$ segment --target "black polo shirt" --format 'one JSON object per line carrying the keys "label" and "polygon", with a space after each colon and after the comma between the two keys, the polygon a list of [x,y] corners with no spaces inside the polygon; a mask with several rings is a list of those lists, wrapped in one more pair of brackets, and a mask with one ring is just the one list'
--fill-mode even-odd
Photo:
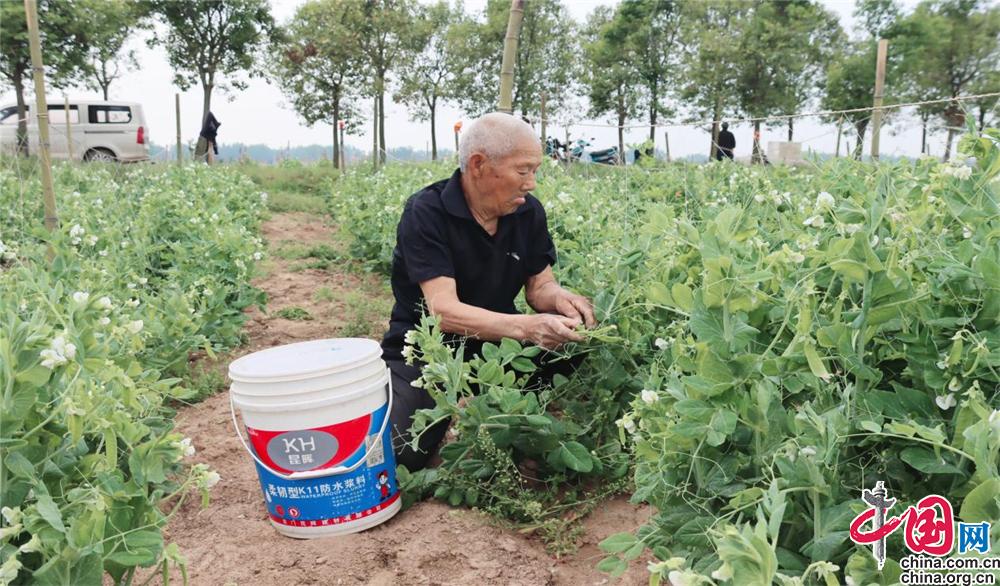
{"label": "black polo shirt", "polygon": [[[395,300],[388,331],[382,341],[384,360],[401,360],[405,333],[417,324],[424,312],[424,298],[418,283],[437,277],[446,276],[456,280],[458,298],[461,302],[499,313],[517,314],[514,301],[528,278],[556,263],[555,247],[548,231],[545,209],[534,196],[528,194],[525,202],[512,213],[499,218],[496,234],[492,236],[474,220],[467,204],[461,184],[461,171],[456,169],[451,178],[434,183],[412,195],[406,203],[397,229],[397,241],[393,253],[391,284]],[[466,356],[478,352],[483,343],[470,338],[466,344]]]}

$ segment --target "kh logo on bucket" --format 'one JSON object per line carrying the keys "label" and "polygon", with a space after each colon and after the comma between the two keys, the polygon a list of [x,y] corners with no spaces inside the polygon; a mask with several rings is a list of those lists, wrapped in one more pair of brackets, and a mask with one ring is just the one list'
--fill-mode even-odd
{"label": "kh logo on bucket", "polygon": [[[883,482],[879,480],[873,489],[863,489],[862,499],[870,508],[855,517],[850,526],[850,537],[856,544],[871,545],[879,570],[883,568],[886,557],[886,538],[902,526],[905,546],[914,554],[928,555],[938,557],[949,555],[955,547],[955,525],[953,508],[949,500],[939,495],[928,495],[906,509],[899,516],[887,517],[888,512],[896,503],[896,498],[890,498]],[[984,554],[990,551],[990,522],[974,523],[958,522],[958,555],[974,550]]]}
{"label": "kh logo on bucket", "polygon": [[307,471],[332,467],[342,463],[364,446],[371,421],[371,415],[365,415],[351,420],[313,429],[282,431],[269,431],[246,427],[255,453],[269,466],[284,473]]}

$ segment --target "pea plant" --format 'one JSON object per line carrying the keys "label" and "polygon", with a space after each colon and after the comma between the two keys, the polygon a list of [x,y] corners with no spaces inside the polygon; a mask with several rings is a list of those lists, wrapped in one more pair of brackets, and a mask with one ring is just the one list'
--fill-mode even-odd
{"label": "pea plant", "polygon": [[[0,267],[0,563],[0,584],[67,584],[130,583],[137,568],[160,565],[164,581],[176,565],[184,572],[183,556],[175,544],[166,543],[160,529],[192,489],[201,492],[204,500],[220,476],[205,465],[188,465],[184,459],[195,453],[193,442],[173,431],[174,406],[193,395],[180,378],[192,350],[214,351],[237,344],[246,306],[264,302],[261,292],[248,285],[254,262],[263,256],[257,235],[264,196],[238,175],[197,167],[165,170],[133,169],[113,175],[106,169],[61,165],[54,169],[63,227],[52,235],[32,227],[42,225],[40,204],[26,202],[21,193],[39,193],[37,181],[0,169],[0,203],[9,213],[0,220],[4,251]],[[50,263],[45,254],[49,245],[55,255]]]}

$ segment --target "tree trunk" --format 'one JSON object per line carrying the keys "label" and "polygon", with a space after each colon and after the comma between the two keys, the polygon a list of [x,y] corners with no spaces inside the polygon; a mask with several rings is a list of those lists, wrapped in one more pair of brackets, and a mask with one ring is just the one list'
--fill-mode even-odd
{"label": "tree trunk", "polygon": [[19,66],[15,68],[14,83],[18,111],[17,136],[17,152],[21,155],[26,157],[29,156],[28,140],[27,131],[27,108],[24,97],[24,93],[23,78],[24,68]]}
{"label": "tree trunk", "polygon": [[710,161],[716,158],[718,148],[717,143],[720,130],[719,125],[719,120],[721,116],[721,111],[722,107],[721,102],[721,95],[717,94],[715,100],[713,111],[711,139],[709,158]]}
{"label": "tree trunk", "polygon": [[618,137],[619,159],[619,164],[624,164],[625,160],[624,142],[623,137],[624,131],[623,127],[626,120],[625,99],[623,92],[619,92],[618,99]]}
{"label": "tree trunk", "polygon": [[649,139],[655,146],[655,134],[658,117],[658,110],[657,106],[658,100],[658,84],[654,83],[650,89],[651,90],[650,105],[650,118]]}
{"label": "tree trunk", "polygon": [[857,138],[857,142],[854,149],[854,159],[860,161],[862,157],[865,131],[869,121],[866,119],[856,121],[855,126]]}
{"label": "tree trunk", "polygon": [[214,86],[210,84],[204,87],[203,100],[203,113],[201,118],[203,125],[207,116],[210,111],[211,103],[211,97],[212,91]]}
{"label": "tree trunk", "polygon": [[380,150],[379,154],[382,165],[386,162],[387,152],[385,134],[385,116],[384,111],[385,103],[384,99],[385,91],[385,84],[384,73],[380,73],[378,84],[378,97],[379,105],[378,116],[379,140]]}
{"label": "tree trunk", "polygon": [[104,100],[107,101],[109,100],[109,89],[110,83],[102,83],[101,86]]}
{"label": "tree trunk", "polygon": [[754,129],[752,153],[752,164],[759,164],[763,163],[763,154],[760,145],[760,133],[761,121],[755,118],[754,123]]}
{"label": "tree trunk", "polygon": [[432,161],[437,161],[437,153],[436,130],[435,123],[436,125],[436,99],[432,101],[430,109],[431,142],[431,149]]}
{"label": "tree trunk", "polygon": [[[196,160],[208,160],[208,151],[212,149],[207,140],[200,136],[201,126],[199,129],[199,138],[197,142],[194,156]],[[211,99],[211,93],[213,88],[212,84],[208,83],[203,86],[203,114],[201,118],[203,127],[210,111]]]}
{"label": "tree trunk", "polygon": [[948,131],[947,138],[944,155],[943,156],[943,161],[946,162],[950,161],[951,150],[955,134],[953,127],[949,126]]}
{"label": "tree trunk", "polygon": [[333,103],[333,167],[336,169],[340,169],[340,153],[342,146],[339,140],[339,128],[340,116],[339,97],[335,95]]}
{"label": "tree trunk", "polygon": [[377,92],[373,97],[373,146],[372,155],[373,167],[376,171],[378,168],[380,159],[378,151],[379,145],[378,139],[379,117],[379,102]]}
{"label": "tree trunk", "polygon": [[788,121],[788,140],[789,142],[793,141],[793,126],[794,118],[789,118]]}
{"label": "tree trunk", "polygon": [[926,154],[927,140],[927,127],[929,116],[921,113],[921,125],[922,129],[921,146],[921,154],[924,155]]}

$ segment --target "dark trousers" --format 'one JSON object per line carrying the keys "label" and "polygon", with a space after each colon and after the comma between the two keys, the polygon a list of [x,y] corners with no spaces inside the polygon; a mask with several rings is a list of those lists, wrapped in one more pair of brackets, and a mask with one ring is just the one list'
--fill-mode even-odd
{"label": "dark trousers", "polygon": [[[442,421],[425,430],[418,441],[418,449],[414,450],[410,444],[412,437],[409,431],[415,412],[420,409],[429,409],[434,407],[434,401],[427,390],[413,387],[410,383],[417,379],[421,373],[420,364],[408,365],[404,361],[386,360],[392,379],[393,401],[390,417],[392,441],[397,464],[406,466],[411,472],[423,469],[442,441],[451,421]],[[550,360],[551,355],[544,353],[533,360],[540,368],[532,375],[529,385],[548,384],[556,374],[568,376],[578,367],[584,358],[582,354],[563,360]]]}

